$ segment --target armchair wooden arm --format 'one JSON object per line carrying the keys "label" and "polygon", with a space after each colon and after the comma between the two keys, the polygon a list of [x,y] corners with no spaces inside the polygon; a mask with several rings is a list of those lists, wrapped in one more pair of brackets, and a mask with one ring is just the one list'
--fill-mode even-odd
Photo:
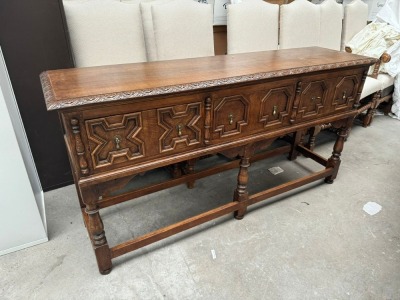
{"label": "armchair wooden arm", "polygon": [[[374,68],[372,74],[369,76],[376,79],[378,75],[380,66],[383,63],[388,63],[391,59],[391,55],[385,52],[379,57],[379,60],[374,64]],[[352,51],[351,47],[347,46],[345,48],[345,52],[352,53]]]}

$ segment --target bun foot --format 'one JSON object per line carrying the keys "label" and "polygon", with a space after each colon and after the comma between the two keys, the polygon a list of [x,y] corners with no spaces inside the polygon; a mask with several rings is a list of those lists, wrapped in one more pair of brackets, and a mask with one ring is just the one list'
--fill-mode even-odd
{"label": "bun foot", "polygon": [[234,218],[238,220],[242,220],[244,217],[244,215],[234,214]]}
{"label": "bun foot", "polygon": [[101,270],[98,271],[103,275],[107,275],[111,272],[112,268],[104,270],[103,271]]}
{"label": "bun foot", "polygon": [[325,181],[325,183],[329,184],[333,184],[334,180],[332,179],[330,179],[326,178]]}

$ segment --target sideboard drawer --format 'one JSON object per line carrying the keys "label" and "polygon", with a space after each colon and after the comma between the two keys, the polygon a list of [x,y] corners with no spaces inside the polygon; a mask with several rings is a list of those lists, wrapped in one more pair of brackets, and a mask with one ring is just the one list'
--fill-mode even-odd
{"label": "sideboard drawer", "polygon": [[142,112],[131,112],[133,113],[122,114],[90,119],[84,121],[85,131],[87,138],[87,144],[91,162],[94,169],[103,168],[130,162],[145,157],[145,146],[143,138],[137,136],[143,129]]}
{"label": "sideboard drawer", "polygon": [[260,102],[260,107],[258,117],[258,123],[261,124],[263,129],[273,129],[275,128],[289,125],[290,114],[292,110],[293,103],[295,95],[295,90],[296,82],[294,81],[289,84],[285,82],[279,85],[273,84],[275,85],[267,84],[265,85],[263,90],[259,93],[257,102]]}
{"label": "sideboard drawer", "polygon": [[216,138],[221,138],[228,137],[236,135],[247,132],[249,128],[249,120],[250,98],[250,94],[244,93],[240,94],[228,96],[224,96],[214,102],[213,121],[213,136]]}
{"label": "sideboard drawer", "polygon": [[335,89],[332,104],[334,111],[345,109],[351,107],[353,105],[357,95],[358,87],[361,81],[360,75],[347,75],[349,76],[340,77],[336,79]]}
{"label": "sideboard drawer", "polygon": [[297,115],[299,119],[312,118],[318,115],[323,113],[325,108],[328,94],[329,86],[329,82],[326,80],[312,80],[303,83],[302,91],[300,97],[300,101]]}
{"label": "sideboard drawer", "polygon": [[204,127],[203,106],[203,102],[195,102],[193,103],[178,105],[157,109],[157,124],[159,131],[157,140],[159,153],[175,153],[196,148],[202,145],[203,131]]}
{"label": "sideboard drawer", "polygon": [[211,96],[212,101],[211,126],[211,140],[217,142],[222,140],[226,141],[233,140],[239,137],[264,132],[267,130],[290,125],[289,121],[295,95],[296,80],[288,80],[286,79],[237,88],[229,89],[212,93]]}

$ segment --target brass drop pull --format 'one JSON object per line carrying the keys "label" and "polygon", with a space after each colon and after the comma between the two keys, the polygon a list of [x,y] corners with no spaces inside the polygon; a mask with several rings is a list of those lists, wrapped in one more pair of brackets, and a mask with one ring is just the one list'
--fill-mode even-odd
{"label": "brass drop pull", "polygon": [[319,100],[322,98],[320,97],[312,97],[311,99],[314,103],[316,101],[314,100]]}
{"label": "brass drop pull", "polygon": [[178,124],[177,127],[177,132],[179,137],[182,136],[182,128],[183,128],[182,124]]}
{"label": "brass drop pull", "polygon": [[116,149],[118,150],[120,149],[121,137],[119,136],[115,136],[114,139]]}
{"label": "brass drop pull", "polygon": [[233,115],[231,112],[228,116],[230,126],[231,125],[233,124]]}
{"label": "brass drop pull", "polygon": [[277,113],[277,106],[275,105],[274,104],[273,109],[272,115],[275,116]]}
{"label": "brass drop pull", "polygon": [[346,98],[346,89],[343,93],[342,99],[345,100]]}

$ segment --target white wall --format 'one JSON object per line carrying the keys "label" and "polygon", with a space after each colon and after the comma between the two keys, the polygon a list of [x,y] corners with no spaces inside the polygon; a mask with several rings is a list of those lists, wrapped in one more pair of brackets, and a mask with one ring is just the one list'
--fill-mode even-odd
{"label": "white wall", "polygon": [[47,232],[43,192],[40,183],[23,126],[13,92],[2,53],[0,48],[0,153],[0,255],[4,254],[48,241]]}

